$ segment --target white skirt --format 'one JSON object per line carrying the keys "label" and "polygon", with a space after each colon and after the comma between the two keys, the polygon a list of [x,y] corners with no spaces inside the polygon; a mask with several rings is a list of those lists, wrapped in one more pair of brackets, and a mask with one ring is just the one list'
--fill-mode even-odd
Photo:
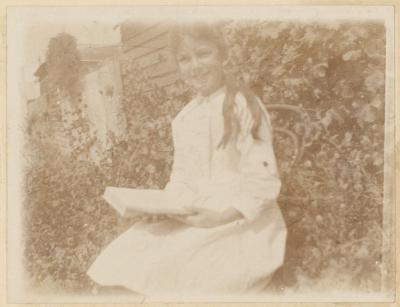
{"label": "white skirt", "polygon": [[149,299],[188,300],[207,300],[224,297],[236,297],[259,293],[277,268],[283,264],[287,231],[278,205],[272,205],[267,208],[258,219],[250,223],[243,219],[213,228],[197,228],[186,225],[173,220],[165,220],[154,223],[138,222],[109,244],[102,252],[90,267],[87,273],[92,280],[103,286],[122,286],[142,294]]}

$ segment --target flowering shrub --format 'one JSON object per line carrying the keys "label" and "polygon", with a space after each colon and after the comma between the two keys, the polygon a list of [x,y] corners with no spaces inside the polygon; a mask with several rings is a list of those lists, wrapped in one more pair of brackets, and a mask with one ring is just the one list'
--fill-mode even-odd
{"label": "flowering shrub", "polygon": [[[289,229],[286,263],[276,276],[282,287],[292,284],[298,287],[326,290],[339,284],[342,290],[346,289],[379,290],[381,262],[383,171],[384,126],[384,104],[385,38],[384,25],[377,23],[352,23],[306,24],[283,22],[269,23],[230,23],[223,29],[231,50],[230,65],[249,83],[266,104],[286,104],[300,106],[309,114],[304,132],[306,136],[302,160],[291,169],[290,176],[284,179],[281,204]],[[284,114],[280,119],[286,120],[292,131],[296,131],[298,123]]]}
{"label": "flowering shrub", "polygon": [[[222,29],[230,50],[226,66],[229,72],[246,81],[269,109],[275,130],[275,149],[282,173],[283,189],[279,200],[289,231],[285,264],[275,275],[272,285],[276,291],[339,290],[378,291],[380,286],[383,182],[385,33],[383,24],[376,23],[304,23],[255,21],[251,22],[227,22]],[[59,155],[58,150],[33,138],[29,140],[30,151],[36,158],[27,172],[26,223],[26,267],[36,284],[50,282],[62,289],[88,289],[92,283],[85,278],[85,271],[104,246],[135,221],[119,218],[100,197],[106,186],[163,188],[169,178],[173,154],[170,123],[177,113],[190,98],[190,93],[179,79],[170,94],[154,85],[137,62],[121,58],[121,70],[123,82],[123,106],[128,125],[127,134],[121,140],[110,134],[110,139],[114,145],[106,152],[100,166]],[[293,146],[297,141],[300,151],[299,160],[293,165],[288,162],[293,155]],[[299,107],[303,115],[284,111],[291,106]],[[287,137],[279,131],[288,131],[295,137]],[[273,105],[284,106],[281,111]]]}

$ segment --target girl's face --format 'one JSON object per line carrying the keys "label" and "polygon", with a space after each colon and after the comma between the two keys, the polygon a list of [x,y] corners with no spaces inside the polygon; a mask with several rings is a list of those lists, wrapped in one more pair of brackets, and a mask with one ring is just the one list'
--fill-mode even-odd
{"label": "girl's face", "polygon": [[197,40],[187,35],[184,38],[176,56],[177,60],[183,79],[187,83],[198,93],[204,96],[209,95],[222,86],[223,80],[222,59],[218,47],[214,44],[205,40]]}

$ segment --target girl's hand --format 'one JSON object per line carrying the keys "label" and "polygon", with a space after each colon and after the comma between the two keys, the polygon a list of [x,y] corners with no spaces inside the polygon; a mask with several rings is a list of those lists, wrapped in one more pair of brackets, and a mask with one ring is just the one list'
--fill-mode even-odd
{"label": "girl's hand", "polygon": [[214,227],[222,224],[221,214],[214,211],[207,209],[198,207],[194,207],[185,207],[190,212],[189,215],[183,216],[177,216],[176,219],[184,223],[194,227],[198,227],[205,228]]}
{"label": "girl's hand", "polygon": [[192,206],[185,208],[191,213],[188,215],[182,216],[169,216],[172,218],[181,222],[189,225],[195,227],[207,228],[214,227],[228,223],[244,217],[236,209],[230,208],[221,213],[201,207]]}
{"label": "girl's hand", "polygon": [[164,220],[168,217],[164,215],[150,215],[146,214],[140,215],[136,214],[131,217],[136,221],[138,221],[148,223],[156,223]]}

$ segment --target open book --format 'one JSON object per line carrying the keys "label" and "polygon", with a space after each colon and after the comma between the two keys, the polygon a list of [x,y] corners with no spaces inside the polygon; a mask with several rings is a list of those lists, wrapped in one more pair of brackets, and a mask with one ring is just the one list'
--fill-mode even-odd
{"label": "open book", "polygon": [[130,215],[141,215],[145,214],[158,215],[162,215],[166,214],[171,215],[176,214],[181,215],[189,213],[181,206],[177,200],[163,190],[145,189],[120,188],[118,187],[106,187],[103,197],[119,214],[123,216],[129,211]]}

